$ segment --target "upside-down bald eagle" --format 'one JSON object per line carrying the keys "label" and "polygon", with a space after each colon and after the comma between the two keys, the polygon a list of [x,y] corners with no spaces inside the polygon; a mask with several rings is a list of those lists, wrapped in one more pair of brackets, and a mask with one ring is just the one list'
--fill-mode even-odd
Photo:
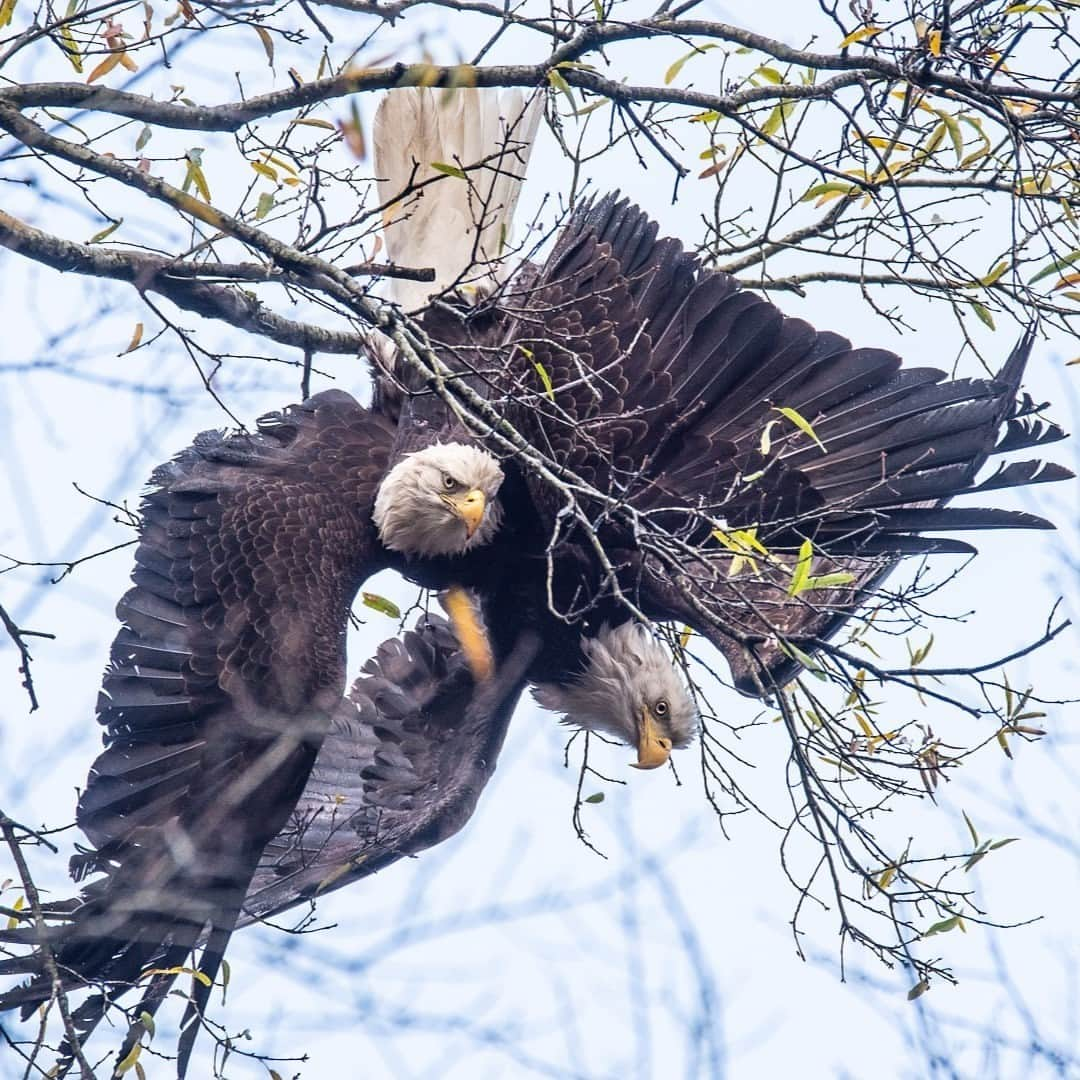
{"label": "upside-down bald eagle", "polygon": [[[199,941],[206,943],[199,967],[212,980],[237,921],[275,911],[430,844],[461,826],[493,765],[509,713],[526,682],[545,706],[637,747],[639,765],[656,766],[692,737],[697,711],[669,659],[636,614],[691,625],[723,652],[741,691],[765,696],[792,675],[794,647],[810,651],[830,636],[902,554],[972,549],[926,531],[1048,525],[1021,512],[944,507],[952,496],[1067,477],[1059,466],[1017,461],[977,485],[974,476],[990,454],[1049,442],[1061,435],[1018,390],[1032,340],[1027,334],[995,379],[955,380],[812,328],[697,263],[634,207],[612,196],[574,210],[546,261],[501,283],[482,269],[479,304],[449,294],[420,315],[442,375],[473,389],[524,443],[465,426],[406,354],[397,355],[371,409],[334,390],[262,421],[255,436],[207,434],[152,478],[133,578],[97,711],[107,739],[79,805],[79,823],[94,846],[75,861],[78,877],[97,872],[53,944],[67,986],[98,983],[111,999],[145,978],[141,1007],[152,1012]],[[504,231],[517,189],[505,176],[524,164],[532,121],[516,103],[459,90],[450,114],[425,90],[389,94],[380,120],[423,161],[488,162],[471,181],[448,175],[423,189],[423,215],[403,196],[387,231],[390,256],[423,264],[423,230],[456,222],[480,238],[465,250],[447,225],[437,285],[452,285]],[[438,621],[383,651],[371,676],[346,700],[344,641],[351,599],[368,575],[390,565],[429,586],[467,588],[478,602],[494,658],[494,677],[478,686]],[[0,999],[0,1007],[32,1007],[53,992],[36,955],[0,966],[38,975]],[[788,589],[808,540],[815,568],[846,575],[808,602]],[[209,987],[197,981],[185,1019],[180,1061],[182,1075]],[[478,115],[488,135],[472,157],[452,147]],[[102,1000],[81,1005],[75,1020],[89,1029],[101,1014]],[[506,128],[525,131],[525,147],[508,153]],[[390,170],[391,191],[401,195],[408,177]]]}

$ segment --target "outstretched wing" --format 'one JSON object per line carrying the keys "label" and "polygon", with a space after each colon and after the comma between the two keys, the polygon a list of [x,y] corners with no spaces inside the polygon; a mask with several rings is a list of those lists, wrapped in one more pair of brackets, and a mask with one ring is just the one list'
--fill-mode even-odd
{"label": "outstretched wing", "polygon": [[[682,619],[704,632],[730,659],[739,688],[762,693],[789,669],[791,657],[778,647],[782,638],[815,639],[833,630],[900,555],[936,551],[971,552],[970,544],[925,533],[988,528],[1048,528],[1045,519],[1015,511],[944,506],[952,496],[1065,478],[1069,470],[1035,461],[1014,463],[980,486],[974,476],[990,452],[1042,445],[1063,436],[1059,428],[1035,418],[1038,405],[1015,399],[1032,340],[1026,336],[996,379],[950,380],[932,368],[901,368],[900,358],[882,349],[854,349],[846,339],[789,318],[721,273],[702,270],[674,239],[657,239],[657,228],[638,208],[611,196],[576,211],[539,276],[519,297],[520,312],[508,335],[509,392],[521,403],[513,419],[567,471],[644,516],[663,539],[646,559],[638,549],[627,560],[642,605],[653,617]],[[798,554],[810,541],[815,576],[836,572],[853,576],[847,586],[819,593],[812,604],[787,595]],[[553,528],[563,500],[549,484],[529,474],[533,499]],[[606,542],[613,548],[634,546],[628,531],[606,528]],[[751,556],[739,581],[728,578],[734,557]],[[595,522],[608,507],[590,507]]]}
{"label": "outstretched wing", "polygon": [[[87,886],[83,903],[56,949],[57,961],[72,987],[96,982],[111,1000],[153,969],[181,966],[202,934],[209,934],[201,968],[212,980],[260,852],[284,824],[299,797],[344,688],[346,624],[355,590],[377,566],[379,550],[369,512],[393,440],[389,424],[337,390],[259,420],[257,434],[226,437],[212,431],[155,473],[142,507],[143,520],[132,587],[117,607],[123,626],[114,643],[97,710],[105,731],[105,750],[93,765],[78,807],[78,822],[94,846],[72,860],[75,877],[104,870],[106,877]],[[0,998],[0,1007],[22,1003],[26,1012],[51,994],[47,977]],[[97,996],[81,1006],[76,1020],[91,1028],[106,1001]],[[188,1022],[202,1006],[198,983]]]}
{"label": "outstretched wing", "polygon": [[383,643],[345,699],[322,746],[307,785],[286,825],[266,847],[243,905],[242,924],[280,912],[376,872],[403,856],[415,854],[455,834],[470,819],[480,794],[493,773],[511,715],[524,685],[526,669],[538,647],[531,637],[523,635],[503,658],[494,681],[477,689],[447,620],[429,615],[403,636]]}

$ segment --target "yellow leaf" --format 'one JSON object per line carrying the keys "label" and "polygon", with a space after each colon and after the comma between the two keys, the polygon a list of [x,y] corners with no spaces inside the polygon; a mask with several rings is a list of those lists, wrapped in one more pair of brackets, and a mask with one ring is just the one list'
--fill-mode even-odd
{"label": "yellow leaf", "polygon": [[92,236],[86,243],[93,244],[102,242],[118,229],[123,222],[123,219],[118,219],[105,228]]}
{"label": "yellow leaf", "polygon": [[935,57],[940,57],[941,53],[942,35],[942,31],[937,29],[930,32],[928,39],[928,48],[931,55]]}
{"label": "yellow leaf", "polygon": [[576,111],[577,107],[577,103],[574,97],[570,86],[562,74],[554,68],[547,72],[547,78],[549,83],[552,87],[565,95],[569,101],[572,108]]}
{"label": "yellow leaf", "polygon": [[113,52],[96,66],[87,78],[87,84],[91,83],[111,72],[114,68],[120,64],[123,52]]}
{"label": "yellow leaf", "polygon": [[10,25],[17,2],[17,0],[0,0],[0,29]]}
{"label": "yellow leaf", "polygon": [[547,371],[539,361],[534,362],[534,367],[537,372],[544,387],[544,391],[546,395],[551,401],[555,400],[553,385],[551,378]]}
{"label": "yellow leaf", "polygon": [[813,556],[813,548],[811,540],[805,540],[800,547],[797,563],[792,573],[792,578],[786,593],[791,596],[797,596],[804,590],[809,579]]}
{"label": "yellow leaf", "polygon": [[272,68],[274,60],[274,42],[269,32],[262,26],[255,26],[254,28],[259,37],[262,44],[268,60],[268,63]]}
{"label": "yellow leaf", "polygon": [[776,411],[780,413],[814,441],[823,453],[827,452],[824,445],[817,435],[813,427],[798,411],[793,408],[785,407],[773,407],[772,411]]}
{"label": "yellow leaf", "polygon": [[153,968],[143,971],[139,976],[138,982],[152,977],[185,974],[190,975],[208,988],[212,987],[213,983],[210,977],[200,970],[184,966],[177,966],[166,968]]}
{"label": "yellow leaf", "polygon": [[[59,28],[59,33],[62,43],[62,50],[68,58],[76,72],[81,74],[84,70],[80,50],[72,32],[70,24],[66,23]],[[12,0],[13,8],[15,0]]]}
{"label": "yellow leaf", "polygon": [[140,320],[136,325],[129,343],[127,347],[121,355],[132,352],[141,342],[144,330],[144,325]]}
{"label": "yellow leaf", "polygon": [[291,121],[291,125],[300,125],[314,127],[332,131],[336,130],[335,125],[328,121],[316,118],[299,118]]}
{"label": "yellow leaf", "polygon": [[260,162],[249,162],[254,171],[274,182],[277,182],[278,178],[277,172],[270,166]]}
{"label": "yellow leaf", "polygon": [[678,76],[685,64],[695,56],[718,47],[716,43],[710,43],[699,47],[695,47],[688,53],[679,58],[669,67],[665,73],[664,80],[665,85],[670,85]]}
{"label": "yellow leaf", "polygon": [[686,649],[693,634],[692,628],[688,625],[685,624],[680,634],[679,643],[681,649]]}
{"label": "yellow leaf", "polygon": [[113,1075],[118,1076],[124,1074],[135,1066],[142,1050],[141,1044],[136,1043],[126,1057],[114,1067]]}
{"label": "yellow leaf", "polygon": [[890,866],[883,871],[879,878],[877,883],[880,890],[885,891],[894,878],[896,871],[895,866]]}
{"label": "yellow leaf", "polygon": [[[21,894],[13,903],[12,908],[16,913],[22,911],[25,905],[25,898]],[[18,926],[20,919],[15,916],[10,916],[7,925],[7,930],[13,930]]]}
{"label": "yellow leaf", "polygon": [[859,28],[846,36],[841,42],[839,48],[844,49],[851,45],[874,37],[882,32],[883,28],[871,25],[867,25]]}

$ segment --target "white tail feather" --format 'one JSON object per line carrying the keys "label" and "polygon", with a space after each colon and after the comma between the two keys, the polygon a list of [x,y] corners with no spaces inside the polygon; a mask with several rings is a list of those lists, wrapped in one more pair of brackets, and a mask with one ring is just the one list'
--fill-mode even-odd
{"label": "white tail feather", "polygon": [[[379,105],[374,124],[374,157],[380,204],[384,206],[384,236],[390,261],[408,267],[434,267],[436,277],[433,284],[391,279],[392,298],[408,312],[423,306],[431,296],[459,283],[491,287],[501,279],[499,259],[504,249],[540,118],[542,99],[536,94],[527,102],[520,90],[439,89],[416,87],[390,90]],[[434,162],[465,171],[466,179],[431,168]],[[410,187],[433,177],[438,179],[418,192],[407,194]]]}

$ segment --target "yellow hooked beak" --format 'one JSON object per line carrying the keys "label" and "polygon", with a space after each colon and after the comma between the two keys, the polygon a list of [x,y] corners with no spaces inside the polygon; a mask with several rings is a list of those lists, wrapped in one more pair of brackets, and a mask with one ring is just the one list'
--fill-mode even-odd
{"label": "yellow hooked beak", "polygon": [[486,499],[484,493],[476,488],[460,496],[441,495],[443,501],[451,511],[465,523],[467,538],[471,539],[481,523],[486,507]]}
{"label": "yellow hooked beak", "polygon": [[642,709],[642,721],[638,736],[638,761],[631,766],[640,769],[654,769],[664,765],[668,762],[672,748],[672,741],[661,733],[648,706]]}

